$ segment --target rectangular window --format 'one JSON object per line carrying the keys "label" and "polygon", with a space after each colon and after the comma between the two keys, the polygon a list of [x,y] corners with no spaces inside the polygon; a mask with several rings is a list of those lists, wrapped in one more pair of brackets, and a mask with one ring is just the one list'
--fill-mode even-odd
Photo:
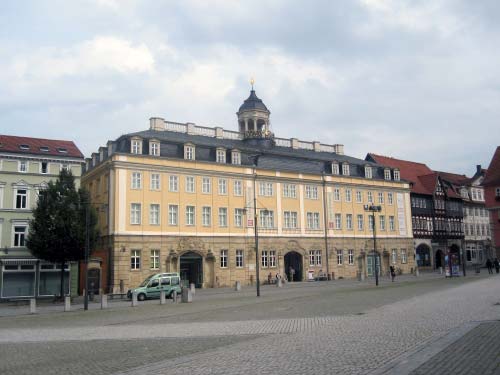
{"label": "rectangular window", "polygon": [[18,171],[22,173],[26,173],[28,169],[27,165],[27,161],[19,161],[18,167]]}
{"label": "rectangular window", "polygon": [[354,250],[350,249],[349,251],[348,249],[348,263],[349,265],[353,265],[354,263]]}
{"label": "rectangular window", "polygon": [[364,220],[363,215],[359,214],[358,213],[357,218],[358,230],[363,230],[364,222]]}
{"label": "rectangular window", "polygon": [[307,228],[310,229],[319,229],[320,227],[320,220],[319,213],[317,212],[307,212]]}
{"label": "rectangular window", "polygon": [[334,188],[334,200],[336,201],[340,201],[341,199],[341,197],[340,188]]}
{"label": "rectangular window", "polygon": [[227,208],[223,207],[222,207],[220,208],[219,209],[219,226],[222,227],[227,227]]}
{"label": "rectangular window", "polygon": [[391,258],[392,264],[396,264],[397,262],[397,249],[392,249],[391,254]]}
{"label": "rectangular window", "polygon": [[218,187],[219,195],[227,195],[227,180],[222,178],[221,177],[218,181]]}
{"label": "rectangular window", "polygon": [[369,226],[369,230],[372,231],[373,231],[374,227],[374,217],[371,215],[368,216]]}
{"label": "rectangular window", "polygon": [[310,250],[309,253],[309,262],[310,266],[314,266],[315,264],[315,252],[314,250]]}
{"label": "rectangular window", "polygon": [[138,140],[132,140],[131,143],[131,153],[134,154],[141,154],[142,152],[142,141]]}
{"label": "rectangular window", "polygon": [[211,207],[207,206],[204,206],[202,209],[202,225],[205,226],[211,226]]}
{"label": "rectangular window", "polygon": [[17,189],[16,192],[16,209],[26,209],[27,207],[27,203],[28,191],[25,189]]}
{"label": "rectangular window", "polygon": [[241,196],[243,195],[242,182],[241,180],[234,180],[233,185],[233,194],[236,196]]}
{"label": "rectangular window", "polygon": [[170,175],[169,178],[169,191],[172,192],[178,192],[178,176],[174,175]]}
{"label": "rectangular window", "polygon": [[353,228],[353,218],[352,214],[346,214],[346,229],[348,230],[352,230]]}
{"label": "rectangular window", "polygon": [[141,204],[139,203],[133,203],[132,202],[131,207],[130,221],[132,225],[137,225],[141,224]]}
{"label": "rectangular window", "polygon": [[216,159],[217,163],[226,163],[226,151],[223,149],[218,149],[216,153]]}
{"label": "rectangular window", "polygon": [[268,266],[268,252],[267,250],[263,250],[261,253],[261,265],[263,268],[267,268]]}
{"label": "rectangular window", "polygon": [[389,169],[385,169],[384,172],[384,176],[385,180],[390,180],[391,178],[391,173]]}
{"label": "rectangular window", "polygon": [[185,148],[185,159],[188,160],[195,160],[195,150],[194,146],[186,145]]}
{"label": "rectangular window", "polygon": [[379,229],[380,231],[384,231],[385,229],[385,216],[381,215],[380,217],[379,215]]}
{"label": "rectangular window", "polygon": [[340,171],[339,173],[339,164],[335,162],[334,163],[333,162],[331,166],[332,168],[332,174],[337,175],[339,175]]}
{"label": "rectangular window", "polygon": [[362,197],[362,192],[358,190],[356,192],[356,201],[357,203],[361,203],[363,202]]}
{"label": "rectangular window", "polygon": [[337,263],[338,265],[342,265],[343,263],[343,250],[339,249],[338,251],[337,249]]}
{"label": "rectangular window", "polygon": [[221,250],[220,253],[220,267],[223,268],[227,268],[228,262],[228,250]]}
{"label": "rectangular window", "polygon": [[242,227],[243,211],[244,210],[240,208],[236,208],[234,211],[234,226],[237,227]]}
{"label": "rectangular window", "polygon": [[335,215],[335,229],[339,230],[342,229],[342,225],[341,214],[337,213]]}
{"label": "rectangular window", "polygon": [[150,255],[150,268],[153,269],[159,269],[160,267],[160,250],[153,249],[155,250],[151,250]]}
{"label": "rectangular window", "polygon": [[321,266],[322,264],[322,251],[320,250],[316,250],[315,253],[316,257],[315,255],[315,260],[316,266]]}
{"label": "rectangular window", "polygon": [[41,162],[40,165],[40,173],[45,174],[49,173],[48,172],[48,162]]}
{"label": "rectangular window", "polygon": [[390,191],[387,195],[388,200],[388,204],[391,205],[393,205],[393,193],[391,192]]}
{"label": "rectangular window", "polygon": [[153,225],[159,225],[160,223],[160,205],[158,204],[151,204],[150,207],[150,224]]}
{"label": "rectangular window", "polygon": [[407,256],[406,249],[401,249],[401,263],[406,264],[407,262]]}
{"label": "rectangular window", "polygon": [[153,190],[160,190],[160,174],[154,173],[152,173],[150,179],[150,189]]}
{"label": "rectangular window", "polygon": [[351,189],[345,189],[345,201],[347,202],[351,202],[352,200],[352,194]]}
{"label": "rectangular window", "polygon": [[186,186],[185,188],[187,193],[195,193],[195,177],[193,176],[186,176],[185,183],[186,181]]}
{"label": "rectangular window", "polygon": [[14,229],[14,247],[21,247],[25,246],[25,240],[26,236],[27,226],[15,226]]}
{"label": "rectangular window", "polygon": [[259,195],[264,196],[273,196],[273,184],[270,182],[260,182],[259,185]]}
{"label": "rectangular window", "polygon": [[284,228],[289,229],[296,229],[297,227],[297,212],[289,211],[285,211],[284,214]]}
{"label": "rectangular window", "polygon": [[296,198],[296,185],[294,184],[283,184],[283,197],[288,198]]}
{"label": "rectangular window", "polygon": [[367,194],[367,199],[368,203],[373,203],[373,193],[370,191],[368,191]]}
{"label": "rectangular window", "polygon": [[342,174],[346,176],[349,176],[350,174],[350,169],[349,164],[345,163],[342,166]]}
{"label": "rectangular window", "polygon": [[232,160],[232,164],[239,165],[241,164],[241,156],[240,152],[236,151],[233,151],[231,155]]}
{"label": "rectangular window", "polygon": [[238,268],[242,268],[244,265],[244,251],[242,250],[236,250],[236,267]]}
{"label": "rectangular window", "polygon": [[169,225],[178,225],[178,205],[169,205]]}
{"label": "rectangular window", "polygon": [[195,225],[195,207],[193,206],[186,206],[186,225]]}
{"label": "rectangular window", "polygon": [[397,181],[401,180],[400,179],[400,171],[398,170],[394,170],[393,172],[394,176],[394,180]]}
{"label": "rectangular window", "polygon": [[395,221],[394,216],[389,216],[389,230],[391,231],[395,231]]}
{"label": "rectangular window", "polygon": [[370,178],[371,180],[372,176],[372,168],[370,166],[366,166],[365,169],[365,176],[366,178]]}
{"label": "rectangular window", "polygon": [[313,185],[306,185],[306,198],[309,199],[318,199],[318,187]]}
{"label": "rectangular window", "polygon": [[267,210],[263,210],[259,212],[260,226],[260,227],[265,228],[274,228],[274,212],[272,211]]}
{"label": "rectangular window", "polygon": [[382,192],[378,192],[378,203],[383,204],[384,202],[384,193]]}
{"label": "rectangular window", "polygon": [[202,180],[202,193],[208,194],[211,193],[211,181],[210,177],[203,177]]}
{"label": "rectangular window", "polygon": [[276,251],[274,250],[270,250],[269,253],[269,267],[276,267]]}
{"label": "rectangular window", "polygon": [[141,189],[142,187],[142,173],[138,172],[132,172],[132,176],[131,187],[133,189]]}
{"label": "rectangular window", "polygon": [[131,270],[139,270],[141,267],[141,250],[131,250]]}
{"label": "rectangular window", "polygon": [[160,154],[160,144],[156,142],[150,142],[150,155],[155,156],[159,156]]}

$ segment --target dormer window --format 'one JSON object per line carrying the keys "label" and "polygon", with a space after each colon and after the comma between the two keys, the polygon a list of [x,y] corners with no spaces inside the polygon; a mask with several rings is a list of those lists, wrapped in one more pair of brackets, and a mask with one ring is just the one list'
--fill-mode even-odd
{"label": "dormer window", "polygon": [[231,153],[231,163],[236,165],[240,165],[241,163],[241,153],[237,150],[233,150]]}
{"label": "dormer window", "polygon": [[142,154],[142,140],[140,139],[132,139],[131,142],[131,153],[134,154]]}
{"label": "dormer window", "polygon": [[184,159],[189,160],[195,160],[195,146],[191,144],[187,144],[185,145],[184,146]]}
{"label": "dormer window", "polygon": [[39,149],[41,150],[39,151],[45,152],[49,152],[49,147],[45,146],[41,146]]}
{"label": "dormer window", "polygon": [[391,173],[390,169],[386,168],[385,170],[384,168],[384,179],[386,180],[390,180],[391,178]]}
{"label": "dormer window", "polygon": [[150,141],[149,144],[149,154],[153,156],[160,156],[160,143],[156,141]]}
{"label": "dormer window", "polygon": [[500,197],[500,187],[497,187],[495,190],[495,195],[496,197]]}
{"label": "dormer window", "polygon": [[366,165],[365,168],[365,178],[370,178],[371,180],[372,176],[372,167],[368,165]]}
{"label": "dormer window", "polygon": [[66,148],[62,148],[61,147],[57,148],[57,151],[60,153],[66,153],[68,152]]}
{"label": "dormer window", "polygon": [[226,150],[222,148],[217,148],[216,153],[216,162],[219,163],[226,163]]}
{"label": "dormer window", "polygon": [[340,174],[339,170],[339,166],[338,162],[333,162],[331,166],[332,170],[332,174],[334,175],[338,175]]}
{"label": "dormer window", "polygon": [[20,146],[19,144],[19,149],[22,150],[28,150],[30,149],[29,145],[25,144],[21,144]]}
{"label": "dormer window", "polygon": [[396,168],[393,172],[394,176],[394,180],[396,181],[400,181],[400,171],[397,169]]}
{"label": "dormer window", "polygon": [[343,163],[342,166],[342,174],[346,176],[349,176],[350,174],[350,167],[348,163]]}

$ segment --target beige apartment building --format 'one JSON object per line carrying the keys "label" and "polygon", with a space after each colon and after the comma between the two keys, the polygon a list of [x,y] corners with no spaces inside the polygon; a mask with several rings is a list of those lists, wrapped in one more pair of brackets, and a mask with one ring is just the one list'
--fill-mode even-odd
{"label": "beige apartment building", "polygon": [[[93,255],[95,269],[101,267],[103,288],[116,293],[137,285],[151,274],[161,272],[180,272],[182,279],[201,287],[220,287],[233,285],[238,280],[244,285],[255,283],[257,265],[260,270],[260,280],[266,282],[269,274],[274,278],[278,274],[300,282],[324,274],[334,279],[374,276],[374,225],[376,234],[379,272],[386,274],[391,263],[404,274],[414,270],[414,261],[409,184],[401,180],[398,170],[344,155],[343,146],[274,137],[269,125],[270,112],[253,90],[238,110],[238,131],[169,122],[159,118],[151,118],[149,130],[124,135],[102,147],[88,159],[82,184],[90,190],[93,204],[98,211],[101,240]],[[381,210],[373,215],[365,208],[376,204]],[[258,235],[258,252],[256,264],[255,230]]]}

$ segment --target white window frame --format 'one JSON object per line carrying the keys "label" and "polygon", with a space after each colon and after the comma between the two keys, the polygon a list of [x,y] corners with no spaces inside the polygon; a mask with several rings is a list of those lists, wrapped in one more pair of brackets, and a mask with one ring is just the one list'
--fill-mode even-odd
{"label": "white window frame", "polygon": [[226,150],[222,148],[217,148],[216,151],[216,162],[218,163],[225,164],[226,162]]}
{"label": "white window frame", "polygon": [[335,175],[339,175],[340,173],[339,163],[337,162],[333,162],[331,166],[332,168],[332,174]]}
{"label": "white window frame", "polygon": [[195,160],[195,146],[191,144],[185,144],[184,147],[184,159],[187,160]]}
{"label": "white window frame", "polygon": [[393,194],[392,192],[388,192],[387,195],[388,200],[387,198],[387,200],[389,205],[393,205]]}
{"label": "white window frame", "polygon": [[178,218],[179,210],[178,208],[179,206],[175,204],[170,204],[168,205],[169,215],[169,225],[177,226],[178,224]]}
{"label": "white window frame", "polygon": [[407,253],[406,249],[402,249],[400,250],[401,256],[401,262],[402,264],[406,264],[407,262]]}
{"label": "white window frame", "polygon": [[211,207],[209,206],[203,206],[202,209],[202,225],[206,227],[212,226],[211,225]]}
{"label": "white window frame", "polygon": [[395,231],[395,217],[391,215],[389,217],[389,230],[391,231]]}
{"label": "white window frame", "polygon": [[400,171],[398,169],[394,169],[393,172],[394,177],[394,181],[400,181]]}
{"label": "white window frame", "polygon": [[242,180],[234,180],[233,183],[233,195],[236,196],[243,196],[243,184]]}
{"label": "white window frame", "polygon": [[196,191],[196,178],[193,176],[185,176],[185,191],[188,193],[195,193]]}
{"label": "white window frame", "polygon": [[347,163],[343,163],[342,166],[342,175],[346,176],[350,176],[350,165]]}
{"label": "white window frame", "polygon": [[158,173],[151,173],[150,178],[150,190],[159,191],[161,188],[161,175]]}
{"label": "white window frame", "polygon": [[160,219],[161,215],[160,214],[160,204],[155,203],[151,203],[150,206],[149,225],[160,225]]}
{"label": "white window frame", "polygon": [[397,249],[392,249],[391,252],[391,263],[393,264],[397,264],[397,251],[398,253]]}
{"label": "white window frame", "polygon": [[150,269],[159,270],[160,268],[160,250],[158,249],[151,249],[150,252]]}
{"label": "white window frame", "polygon": [[342,217],[341,213],[335,213],[334,219],[335,227],[336,230],[341,230],[342,228]]}
{"label": "white window frame", "polygon": [[219,227],[227,227],[228,225],[228,211],[227,207],[219,207]]}
{"label": "white window frame", "polygon": [[177,175],[169,175],[169,192],[178,192],[179,190],[179,179]]}
{"label": "white window frame", "polygon": [[346,229],[349,230],[353,230],[353,215],[351,214],[346,214]]}
{"label": "white window frame", "polygon": [[131,139],[131,154],[142,154],[142,139]]}
{"label": "white window frame", "polygon": [[[40,174],[49,174],[50,170],[50,163],[47,161],[43,161],[42,159],[39,164]],[[43,164],[46,164],[46,168],[45,173],[43,170]]]}
{"label": "white window frame", "polygon": [[150,141],[149,146],[149,154],[152,156],[160,156],[160,143],[156,141]]}
{"label": "white window frame", "polygon": [[137,190],[142,189],[142,173],[140,172],[132,172],[131,177],[131,189]]}
{"label": "white window frame", "polygon": [[236,252],[236,258],[235,256],[236,264],[236,268],[243,268],[244,266],[244,250],[241,249],[237,249]]}
{"label": "white window frame", "polygon": [[130,269],[135,271],[141,269],[141,249],[133,249],[131,250],[130,261]]}
{"label": "white window frame", "polygon": [[225,178],[219,178],[218,181],[218,194],[221,195],[227,195],[227,179]]}
{"label": "white window frame", "polygon": [[191,205],[187,205],[186,207],[185,214],[185,225],[188,226],[194,226],[196,223],[196,210],[195,206]]}
{"label": "white window frame", "polygon": [[319,212],[307,212],[306,215],[307,221],[306,219],[307,225],[307,229],[312,230],[316,230],[320,229],[320,221]]}
{"label": "white window frame", "polygon": [[264,228],[273,229],[274,227],[274,211],[268,210],[261,210],[259,213],[259,223],[260,228]]}
{"label": "white window frame", "polygon": [[263,268],[267,268],[268,266],[268,251],[266,250],[262,250],[261,253],[261,267]]}
{"label": "white window frame", "polygon": [[269,250],[269,267],[272,268],[276,268],[276,250]]}
{"label": "white window frame", "polygon": [[333,194],[334,196],[334,201],[340,202],[341,200],[341,193],[340,188],[334,188]]}
{"label": "white window frame", "polygon": [[370,166],[365,166],[365,178],[371,179],[372,177],[373,179],[373,174],[372,167]]}
{"label": "white window frame", "polygon": [[310,199],[317,200],[318,198],[318,187],[314,185],[307,185],[305,186],[306,194],[306,199]]}
{"label": "white window frame", "polygon": [[206,177],[202,177],[202,193],[206,194],[210,194],[211,192],[211,179],[212,178],[204,176]]}
{"label": "white window frame", "polygon": [[[30,208],[30,201],[29,203],[30,191],[28,187],[29,186],[16,186],[14,190],[14,201],[13,208],[17,210],[26,210]],[[19,197],[21,197],[21,207],[17,207],[18,196]],[[22,190],[26,192],[23,195],[18,192]],[[22,202],[23,204],[24,202],[24,208],[23,206]],[[24,196],[24,201],[23,199]]]}
{"label": "white window frame", "polygon": [[231,164],[237,165],[241,165],[241,153],[238,151],[232,151],[231,154]]}
{"label": "white window frame", "polygon": [[29,169],[29,162],[26,160],[22,160],[18,161],[18,172],[21,173],[27,173]]}
{"label": "white window frame", "polygon": [[234,211],[234,226],[237,227],[242,227],[243,225],[243,212],[244,210],[240,208],[235,208]]}
{"label": "white window frame", "polygon": [[348,264],[350,265],[354,265],[354,251],[353,249],[349,249],[348,252]]}
{"label": "white window frame", "polygon": [[317,266],[321,266],[322,264],[322,250],[315,250],[315,265]]}
{"label": "white window frame", "polygon": [[[20,222],[14,222],[12,225],[12,247],[25,247],[26,245],[26,239],[28,232],[28,223],[26,222],[18,223]],[[21,228],[25,229],[21,232],[22,231],[16,231],[16,228]]]}
{"label": "white window frame", "polygon": [[360,190],[356,190],[356,203],[363,203],[363,192]]}
{"label": "white window frame", "polygon": [[284,229],[297,229],[298,217],[298,215],[296,211],[284,211],[283,220],[283,225]]}
{"label": "white window frame", "polygon": [[337,249],[337,265],[343,265],[343,250],[341,249]]}
{"label": "white window frame", "polygon": [[364,216],[362,214],[358,214],[357,217],[357,227],[359,231],[364,230]]}
{"label": "white window frame", "polygon": [[380,215],[379,218],[379,231],[385,231],[385,217],[384,215]]}
{"label": "white window frame", "polygon": [[380,204],[384,204],[384,193],[382,192],[378,192],[378,203]]}
{"label": "white window frame", "polygon": [[273,190],[274,190],[272,182],[259,182],[259,196],[264,196],[269,197],[273,196]]}
{"label": "white window frame", "polygon": [[142,221],[142,207],[141,203],[131,203],[130,208],[130,224],[133,225],[140,225]]}
{"label": "white window frame", "polygon": [[387,180],[391,180],[391,173],[390,169],[384,169],[384,179]]}
{"label": "white window frame", "polygon": [[345,202],[350,202],[348,203],[352,202],[352,190],[350,188],[346,188],[344,189],[345,195]]}

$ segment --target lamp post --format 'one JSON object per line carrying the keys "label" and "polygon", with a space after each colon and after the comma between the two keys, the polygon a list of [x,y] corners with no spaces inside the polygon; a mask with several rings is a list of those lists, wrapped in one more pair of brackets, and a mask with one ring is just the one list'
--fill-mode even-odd
{"label": "lamp post", "polygon": [[375,212],[380,212],[381,210],[381,206],[377,206],[372,204],[373,205],[366,205],[364,206],[364,210],[372,213],[373,234],[374,248],[373,252],[374,256],[375,278],[376,286],[380,285],[379,284],[378,271],[378,259],[377,255],[376,234],[376,229]]}
{"label": "lamp post", "polygon": [[89,233],[90,217],[89,202],[88,199],[85,203],[85,285],[84,306],[84,310],[88,310],[89,295],[88,286],[88,277],[89,255],[89,248],[90,244]]}
{"label": "lamp post", "polygon": [[260,297],[260,293],[259,256],[259,240],[258,236],[257,213],[257,203],[256,194],[257,164],[260,155],[253,155],[253,169],[254,174],[253,185],[253,194],[254,216],[254,226],[255,248],[255,257],[256,279],[256,293],[257,297]]}

